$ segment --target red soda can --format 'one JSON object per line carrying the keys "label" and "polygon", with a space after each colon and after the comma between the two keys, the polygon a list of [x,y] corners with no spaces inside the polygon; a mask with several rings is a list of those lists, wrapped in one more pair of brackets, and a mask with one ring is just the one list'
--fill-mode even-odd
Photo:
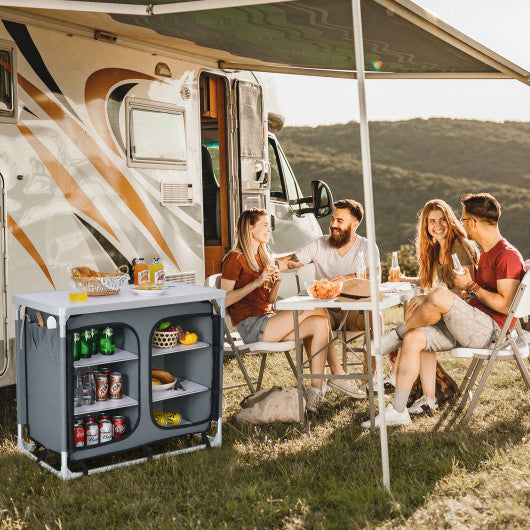
{"label": "red soda can", "polygon": [[107,376],[101,373],[98,373],[95,378],[96,386],[96,401],[104,401],[108,400],[109,396],[109,385]]}
{"label": "red soda can", "polygon": [[85,445],[85,429],[83,424],[81,421],[77,421],[74,426],[74,441],[75,447],[84,447]]}
{"label": "red soda can", "polygon": [[98,423],[103,420],[110,420],[111,418],[109,414],[104,412],[98,414]]}
{"label": "red soda can", "polygon": [[97,445],[99,442],[99,429],[98,424],[94,422],[90,422],[85,424],[85,440],[86,446]]}
{"label": "red soda can", "polygon": [[113,438],[116,439],[120,438],[124,436],[126,431],[126,421],[124,416],[114,416],[112,419],[113,428],[114,428]]}
{"label": "red soda can", "polygon": [[89,415],[88,415],[81,420],[84,425],[85,425],[88,423],[96,423],[96,420],[95,416]]}
{"label": "red soda can", "polygon": [[112,372],[112,368],[106,367],[102,367],[98,370],[102,373],[108,377],[111,373]]}
{"label": "red soda can", "polygon": [[101,420],[99,423],[99,442],[104,443],[112,440],[113,436],[113,425],[111,421],[107,419],[108,420]]}
{"label": "red soda can", "polygon": [[109,377],[110,395],[110,399],[122,399],[122,384],[123,378],[121,373],[117,372],[112,372]]}

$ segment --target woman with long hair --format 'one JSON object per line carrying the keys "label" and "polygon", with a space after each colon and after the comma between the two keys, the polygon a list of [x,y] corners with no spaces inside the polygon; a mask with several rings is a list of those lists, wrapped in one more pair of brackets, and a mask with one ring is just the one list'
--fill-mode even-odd
{"label": "woman with long hair", "polygon": [[[267,210],[251,209],[242,212],[237,223],[237,241],[234,249],[228,252],[223,260],[221,282],[221,288],[227,291],[225,303],[233,323],[245,343],[261,342],[276,342],[294,339],[294,329],[293,312],[287,311],[276,314],[273,309],[281,280],[279,269],[273,265],[272,260],[267,251],[267,245],[271,231]],[[327,360],[332,373],[337,375],[345,374],[332,346],[327,346],[331,336],[331,330],[326,311],[319,308],[299,313],[299,334],[303,341],[310,360],[311,374],[324,374],[325,364]],[[329,385],[351,397],[362,398],[367,395],[358,388],[353,380],[330,378]],[[311,385],[306,392],[306,409],[316,411],[321,399],[323,379],[311,379]]]}
{"label": "woman with long hair", "polygon": [[[463,297],[465,293],[455,288],[453,276],[453,262],[452,255],[456,253],[462,266],[468,269],[474,279],[479,255],[476,244],[468,239],[462,226],[451,207],[444,201],[440,199],[435,199],[427,202],[419,214],[416,233],[416,250],[420,265],[419,276],[415,278],[402,277],[402,280],[419,284],[424,290],[429,291],[435,288],[444,287]],[[409,409],[409,413],[413,414],[423,412],[423,405],[433,410],[437,408],[435,396],[436,386],[436,371],[437,361],[435,353],[424,351],[420,359],[420,378],[423,394]],[[408,320],[423,302],[425,295],[412,298],[407,305],[404,320]],[[385,376],[386,387],[395,386],[395,378],[399,361],[399,352],[390,373]]]}

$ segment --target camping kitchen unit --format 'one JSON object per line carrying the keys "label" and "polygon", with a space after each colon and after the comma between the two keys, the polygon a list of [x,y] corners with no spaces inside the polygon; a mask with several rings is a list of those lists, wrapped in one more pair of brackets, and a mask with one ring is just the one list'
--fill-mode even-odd
{"label": "camping kitchen unit", "polygon": [[[144,455],[132,457],[126,463],[139,462],[152,455],[150,446],[159,441],[188,434],[198,434],[197,443],[173,450],[169,454],[191,451],[221,444],[222,380],[222,328],[225,291],[178,283],[158,296],[140,296],[126,286],[115,296],[91,297],[87,303],[69,303],[67,291],[54,291],[13,296],[13,300],[19,316],[17,323],[17,364],[18,438],[19,450],[62,478],[67,479],[108,469],[114,466],[99,467],[88,470],[86,462],[92,458],[137,448],[144,448]],[[74,404],[75,374],[105,367],[122,377],[122,398],[97,401],[92,404]],[[96,352],[92,357],[73,360],[74,335],[88,329],[98,329],[101,337],[106,328],[112,328],[116,351],[111,355]],[[93,445],[89,445],[89,431],[84,444],[79,443],[73,432],[77,421],[89,417],[96,419],[103,412],[111,419],[119,416],[121,424],[120,438],[108,436],[101,441],[92,438]],[[196,343],[161,348],[152,346],[153,334],[161,322],[169,320],[199,335]],[[175,386],[158,390],[152,382],[152,368],[169,372],[176,380]],[[49,452],[60,455],[60,464],[49,460]],[[80,471],[71,471],[68,464],[74,461],[79,464]],[[168,415],[171,421],[161,420],[162,426],[156,417]],[[32,440],[33,444],[25,443],[24,434]],[[219,313],[214,312],[214,305],[221,308]],[[212,427],[213,436],[207,436]]]}

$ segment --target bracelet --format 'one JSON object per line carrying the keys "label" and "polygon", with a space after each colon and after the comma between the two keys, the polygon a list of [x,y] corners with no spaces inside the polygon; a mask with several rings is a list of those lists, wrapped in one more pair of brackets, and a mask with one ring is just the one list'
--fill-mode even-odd
{"label": "bracelet", "polygon": [[474,290],[479,285],[474,281],[472,281],[469,285],[465,287],[465,291],[469,293],[469,292]]}

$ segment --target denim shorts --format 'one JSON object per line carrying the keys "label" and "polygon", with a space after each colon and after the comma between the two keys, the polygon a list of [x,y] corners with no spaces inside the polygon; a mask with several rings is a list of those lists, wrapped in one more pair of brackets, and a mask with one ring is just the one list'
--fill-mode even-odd
{"label": "denim shorts", "polygon": [[249,317],[237,324],[236,328],[245,344],[260,342],[269,318],[274,315],[272,314],[263,315],[254,317]]}

